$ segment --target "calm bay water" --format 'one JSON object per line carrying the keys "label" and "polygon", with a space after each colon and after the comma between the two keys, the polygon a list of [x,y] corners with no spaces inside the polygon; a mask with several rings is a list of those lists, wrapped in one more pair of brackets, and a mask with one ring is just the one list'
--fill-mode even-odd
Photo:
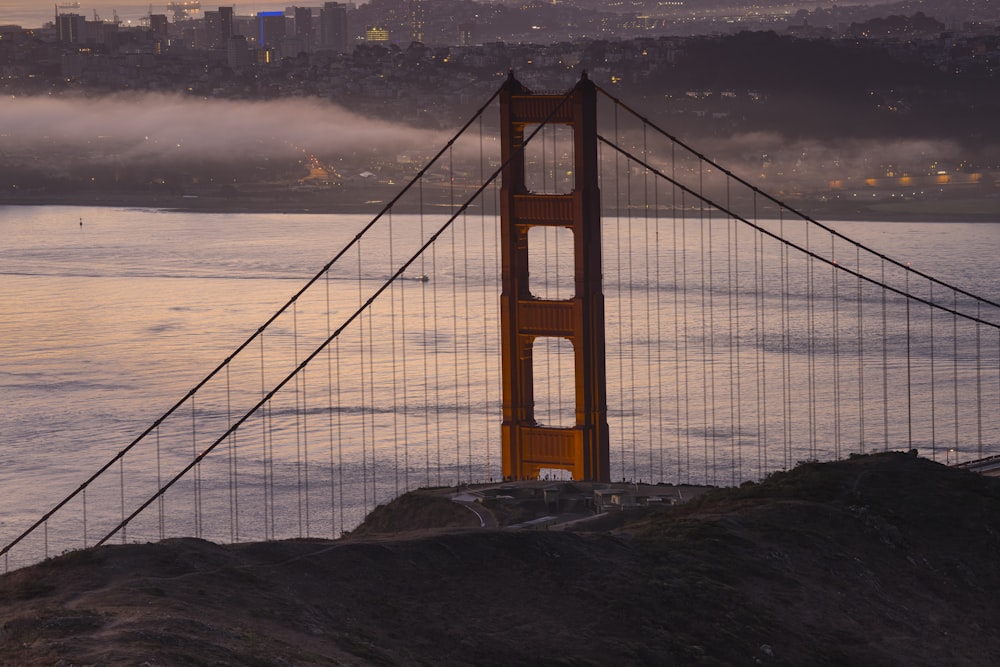
{"label": "calm bay water", "polygon": [[[0,520],[2,543],[47,510],[148,426],[246,338],[354,236],[367,219],[358,215],[188,214],[152,210],[61,207],[0,207],[0,359],[0,391],[5,398],[0,418],[0,483],[5,499]],[[995,275],[995,249],[1000,247],[1000,224],[850,222],[833,225],[840,231],[936,277],[993,300],[1000,300],[1000,284]],[[615,445],[614,476],[689,481],[704,459],[662,465],[658,475],[653,451]],[[609,371],[632,395],[610,397],[617,442],[626,439],[633,404],[645,402],[655,382],[642,380],[645,370],[616,371],[624,352],[609,347]],[[460,471],[469,458],[466,480],[498,474],[497,436],[487,453],[479,442],[442,455]],[[633,277],[605,270],[609,326],[647,315],[623,309],[616,294]],[[492,309],[496,302],[469,305],[467,296],[448,286],[448,302],[436,316],[461,322],[475,309]],[[455,368],[455,385],[476,394],[496,387],[495,369],[483,372]],[[459,263],[442,260],[432,273],[426,266],[413,271],[431,273],[431,287],[458,271]],[[472,255],[465,268],[471,276],[495,271],[495,258]],[[372,367],[386,374],[377,381],[392,384],[392,367],[406,360],[373,358]],[[495,242],[492,231],[479,239],[457,237],[460,242],[492,252]],[[428,440],[461,440],[464,423]],[[363,506],[356,502],[347,525],[370,509],[367,487]],[[413,339],[408,350],[411,365],[428,343]],[[443,366],[434,372],[449,376],[448,360],[434,346],[432,354]],[[369,323],[369,331],[382,333],[397,320]],[[609,254],[620,253],[625,241],[608,237]],[[372,476],[371,505],[392,491],[383,484],[377,497]],[[420,472],[405,487],[438,481]],[[414,458],[442,457],[440,451],[414,450]],[[692,297],[688,319],[695,320],[697,300],[706,297]],[[487,329],[495,326],[495,314],[480,318]],[[412,316],[418,291],[406,294]],[[709,388],[690,386],[689,394],[707,393]],[[660,412],[671,419],[680,405]],[[691,286],[698,271],[692,255]],[[411,280],[407,289],[428,289]],[[702,406],[689,418],[702,420]],[[711,431],[706,413],[703,431]],[[661,296],[663,312],[671,312]]]}

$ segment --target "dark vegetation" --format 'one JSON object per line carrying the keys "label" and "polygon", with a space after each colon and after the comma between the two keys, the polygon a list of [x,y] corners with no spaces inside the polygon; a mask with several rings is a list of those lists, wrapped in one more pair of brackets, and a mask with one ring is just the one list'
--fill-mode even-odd
{"label": "dark vegetation", "polygon": [[[442,498],[395,503],[373,515],[376,523],[423,529],[400,537],[382,535],[327,542],[310,540],[219,546],[189,538],[76,552],[0,577],[0,664],[203,665],[423,664],[536,665],[634,664],[913,665],[986,665],[999,656],[1000,578],[1000,482],[905,454],[883,454],[824,464],[808,463],[759,483],[708,494],[686,505],[627,517],[621,529],[591,533],[498,531],[455,527],[468,518]],[[394,508],[409,518],[391,517]]]}

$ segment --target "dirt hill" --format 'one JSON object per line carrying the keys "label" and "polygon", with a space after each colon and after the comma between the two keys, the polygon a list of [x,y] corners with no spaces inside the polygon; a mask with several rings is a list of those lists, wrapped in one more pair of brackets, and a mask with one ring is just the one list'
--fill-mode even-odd
{"label": "dirt hill", "polygon": [[[606,532],[522,531],[455,527],[476,516],[443,497],[400,500],[414,531],[389,537],[370,529],[337,542],[304,540],[223,546],[192,539],[169,540],[159,544],[111,546],[71,553],[0,577],[0,665],[583,665],[587,664],[986,665],[1000,657],[1000,568],[1000,482],[903,454],[885,454],[826,464],[806,464],[756,485],[710,493],[687,504],[629,515],[620,528]],[[393,525],[391,504],[376,517],[383,526]],[[436,530],[429,516],[439,517],[447,526]]]}

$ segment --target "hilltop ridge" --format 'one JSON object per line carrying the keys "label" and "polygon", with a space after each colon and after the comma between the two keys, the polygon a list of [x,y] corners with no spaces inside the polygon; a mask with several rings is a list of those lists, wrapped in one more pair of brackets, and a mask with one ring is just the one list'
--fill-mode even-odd
{"label": "hilltop ridge", "polygon": [[[617,528],[585,531],[522,531],[468,527],[472,515],[443,496],[415,502],[412,494],[379,510],[380,529],[363,529],[340,541],[305,540],[221,546],[194,539],[175,539],[156,544],[110,546],[74,552],[0,577],[0,664],[186,665],[597,664],[908,664],[989,664],[1000,651],[1000,637],[992,630],[1000,613],[1000,576],[994,564],[1000,549],[1000,480],[950,468],[910,454],[888,453],[829,463],[806,463],[756,484],[710,492],[689,503],[625,514]],[[379,531],[395,523],[391,513],[406,511],[415,530],[395,535]]]}

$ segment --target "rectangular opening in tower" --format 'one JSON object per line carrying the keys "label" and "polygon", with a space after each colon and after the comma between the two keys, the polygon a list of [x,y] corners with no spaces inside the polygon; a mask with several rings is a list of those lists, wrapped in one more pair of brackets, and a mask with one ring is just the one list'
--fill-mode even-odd
{"label": "rectangular opening in tower", "polygon": [[563,227],[549,227],[537,226],[528,229],[529,290],[533,297],[546,300],[565,300],[575,297],[574,278],[574,235],[571,229]]}
{"label": "rectangular opening in tower", "polygon": [[576,373],[573,343],[569,339],[558,337],[539,337],[534,340],[532,352],[533,376],[534,414],[536,422],[540,425],[552,427],[573,427],[576,423]]}
{"label": "rectangular opening in tower", "polygon": [[524,131],[525,139],[531,138],[525,146],[525,185],[528,191],[537,194],[567,194],[573,191],[575,185],[574,172],[574,153],[573,130],[571,126],[547,124],[542,126],[537,134],[533,134],[540,125],[526,125]]}

